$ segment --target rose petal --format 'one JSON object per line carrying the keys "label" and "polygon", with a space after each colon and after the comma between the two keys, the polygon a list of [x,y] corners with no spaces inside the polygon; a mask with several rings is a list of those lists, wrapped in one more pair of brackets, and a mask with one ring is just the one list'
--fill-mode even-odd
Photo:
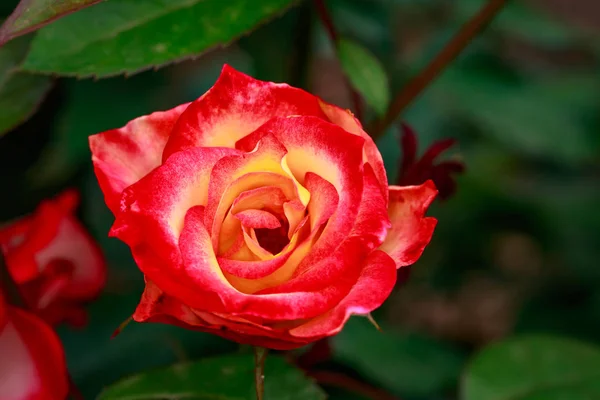
{"label": "rose petal", "polygon": [[[335,247],[346,238],[353,226],[358,210],[363,189],[363,168],[362,153],[364,138],[350,134],[338,126],[315,117],[298,116],[300,117],[274,118],[252,133],[239,141],[235,146],[242,150],[253,148],[265,135],[274,135],[277,139],[287,149],[286,160],[289,169],[299,182],[304,186],[307,173],[311,172],[318,175],[333,185],[339,196],[338,212],[333,215],[327,226],[327,240],[319,240],[313,252],[313,257],[327,257]],[[311,258],[309,263],[316,263],[319,259]]]}
{"label": "rose petal", "polygon": [[248,209],[234,214],[236,218],[240,220],[243,225],[249,228],[260,228],[273,229],[281,227],[281,223],[277,217],[270,212],[262,210],[256,209]]}
{"label": "rose petal", "polygon": [[294,88],[286,84],[259,81],[234,69],[225,64],[220,76],[213,87],[201,97],[192,103],[182,115],[166,145],[163,157],[165,161],[172,153],[191,147],[234,147],[237,140],[252,132],[274,116],[309,115],[324,117],[316,97],[300,89]]}
{"label": "rose petal", "polygon": [[[343,291],[343,281],[352,286],[356,281],[352,279],[359,275],[365,258],[383,241],[390,226],[390,222],[384,205],[386,200],[378,189],[378,183],[372,169],[367,165],[365,169],[364,182],[365,188],[354,226],[345,239],[338,243],[335,250],[324,255],[319,253],[319,249],[316,244],[310,252],[296,261],[298,265],[291,280],[281,285],[260,293],[318,290],[327,286],[336,285]],[[324,231],[318,241],[327,240]]]}
{"label": "rose petal", "polygon": [[339,332],[349,317],[353,314],[365,315],[377,308],[385,301],[391,292],[396,282],[396,270],[394,261],[385,253],[381,251],[375,251],[370,254],[356,283],[345,298],[332,310],[296,328],[290,330],[290,334],[294,336],[314,339],[335,334]]}
{"label": "rose petal", "polygon": [[165,112],[157,112],[132,120],[124,127],[111,130],[88,137],[95,171],[107,205],[115,215],[119,210],[119,205],[121,194],[125,188],[138,181],[161,163],[163,150],[171,132],[177,120],[190,103],[186,103]]}
{"label": "rose petal", "polygon": [[372,139],[362,128],[360,123],[349,110],[344,110],[334,105],[321,101],[319,103],[328,120],[355,135],[362,137],[365,141],[363,152],[363,159],[365,163],[369,163],[373,169],[377,178],[382,191],[385,194],[387,203],[387,191],[388,181],[382,157],[375,143]]}
{"label": "rose petal", "polygon": [[[310,318],[320,314],[334,306],[349,291],[349,286],[344,284],[323,288],[317,292],[276,293],[267,295],[252,295],[241,293],[231,286],[220,269],[210,243],[207,231],[203,223],[203,212],[202,207],[194,207],[188,211],[180,242],[181,254],[184,260],[181,266],[177,271],[181,274],[177,281],[166,276],[167,271],[163,272],[158,269],[154,271],[159,280],[149,276],[152,280],[161,282],[161,288],[170,295],[178,298],[183,302],[193,308],[200,310],[219,312],[201,293],[195,293],[190,288],[202,288],[207,292],[217,294],[221,300],[226,313],[227,312],[276,320],[288,320]],[[351,259],[355,255],[348,248],[347,259]],[[135,260],[140,264],[141,258]]]}
{"label": "rose petal", "polygon": [[311,199],[308,205],[308,213],[310,220],[311,231],[317,228],[322,224],[328,221],[330,217],[334,214],[338,207],[339,201],[339,196],[336,189],[332,184],[313,172],[308,172],[305,177],[305,184],[307,189],[311,194]]}
{"label": "rose petal", "polygon": [[[219,245],[217,251],[218,255],[229,258],[234,253],[240,249],[231,249],[234,245],[241,238],[243,241],[243,236],[241,230],[241,224],[240,220],[234,217],[234,213],[248,209],[257,209],[261,210],[265,208],[275,212],[280,212],[286,199],[285,195],[279,187],[269,186],[266,186],[246,191],[241,193],[234,201],[224,220],[220,230]],[[229,257],[224,255],[229,253]]]}
{"label": "rose petal", "polygon": [[0,353],[4,362],[0,362],[0,391],[3,400],[54,399],[65,399],[68,393],[68,385],[65,359],[60,341],[55,332],[40,319],[32,314],[9,306],[8,311],[8,322],[0,332]]}
{"label": "rose petal", "polygon": [[431,239],[437,220],[431,217],[424,217],[426,210],[435,198],[437,191],[432,181],[428,181],[421,185],[401,187],[397,186],[390,186],[390,199],[388,211],[392,225],[385,241],[380,248],[392,257],[396,263],[397,268],[413,264],[420,256]]}
{"label": "rose petal", "polygon": [[144,293],[133,317],[135,321],[144,322],[164,323],[178,326],[189,329],[212,333],[240,343],[266,347],[274,349],[285,350],[297,348],[307,344],[305,340],[291,336],[287,332],[252,323],[239,317],[227,316],[223,314],[218,315],[192,309],[173,297],[163,292],[149,280]]}
{"label": "rose petal", "polygon": [[[210,172],[215,164],[224,157],[240,153],[236,150],[221,148],[195,148],[180,152],[136,183],[127,188],[123,195],[123,200],[120,212],[111,231],[111,235],[116,236],[130,245],[134,245],[142,241],[148,240],[160,246],[163,240],[176,246],[183,225],[185,214],[189,208],[195,205],[205,205],[208,200],[208,193]],[[157,229],[156,235],[147,235],[146,229]],[[144,224],[151,224],[154,228],[147,228]]]}
{"label": "rose petal", "polygon": [[97,296],[104,285],[106,277],[106,268],[104,256],[94,240],[76,218],[70,215],[64,218],[58,228],[56,235],[49,244],[36,254],[36,260],[39,265],[47,265],[57,259],[72,264],[74,268],[69,280],[60,292],[60,298],[70,298],[75,300],[92,299]]}
{"label": "rose petal", "polygon": [[218,161],[211,172],[208,199],[205,215],[207,227],[210,227],[213,244],[216,249],[219,243],[220,230],[225,217],[233,202],[242,192],[264,186],[271,186],[280,187],[287,198],[294,198],[297,193],[297,187],[288,174],[282,167],[281,160],[287,151],[273,135],[265,135],[256,145],[253,151],[239,155],[225,157]]}
{"label": "rose petal", "polygon": [[[294,233],[289,243],[276,255],[269,254],[265,257],[253,250],[261,259],[261,261],[255,262],[243,262],[224,260],[218,260],[221,267],[224,272],[227,279],[240,292],[252,294],[270,287],[276,286],[292,277],[300,259],[309,251],[312,244],[311,237],[306,238],[309,228],[307,223],[308,218],[305,218],[299,225],[299,229]],[[257,243],[251,244],[247,242],[252,249],[255,246],[261,246]]]}

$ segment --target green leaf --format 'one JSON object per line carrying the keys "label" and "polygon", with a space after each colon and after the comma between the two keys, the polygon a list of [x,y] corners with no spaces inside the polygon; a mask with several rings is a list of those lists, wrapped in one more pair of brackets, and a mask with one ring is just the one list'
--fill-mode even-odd
{"label": "green leaf", "polygon": [[0,136],[14,128],[31,116],[35,111],[51,87],[51,79],[43,76],[37,76],[16,71],[19,64],[27,51],[29,42],[29,38],[22,38],[0,48]]}
{"label": "green leaf", "polygon": [[[108,388],[99,396],[99,400],[135,400],[164,398],[179,399],[255,400],[254,377],[254,361],[252,355],[230,355],[213,358],[207,358],[194,362],[175,365],[162,369],[143,373],[124,380]],[[324,393],[298,370],[288,364],[281,358],[274,356],[268,356],[265,365],[265,398],[275,400],[310,400],[325,399]]]}
{"label": "green leaf", "polygon": [[539,336],[528,336],[514,338],[487,347],[474,358],[465,375],[462,388],[462,400],[590,400],[600,398],[600,349],[583,343],[564,338]]}
{"label": "green leaf", "polygon": [[225,45],[286,9],[294,0],[264,0],[257,2],[242,0],[160,0],[150,1],[128,0],[108,0],[92,8],[86,9],[66,17],[40,30],[24,63],[23,69],[35,72],[84,77],[94,76],[105,77],[120,74],[129,74],[196,56],[216,46]]}
{"label": "green leaf", "polygon": [[21,0],[17,7],[4,23],[0,29],[0,46],[5,43],[14,38],[35,30],[59,18],[77,10],[97,3],[103,0]]}
{"label": "green leaf", "polygon": [[387,76],[381,64],[367,49],[356,43],[346,39],[341,39],[338,44],[337,50],[339,59],[343,69],[355,89],[359,91],[369,105],[380,115],[385,114],[390,100],[390,91]]}
{"label": "green leaf", "polygon": [[354,317],[349,320],[342,332],[333,338],[334,357],[339,361],[352,367],[367,378],[400,396],[413,397],[429,397],[441,394],[446,389],[452,386],[459,376],[463,363],[464,358],[461,352],[453,347],[424,336],[414,333],[388,331],[384,326],[382,332],[377,331],[365,318]]}

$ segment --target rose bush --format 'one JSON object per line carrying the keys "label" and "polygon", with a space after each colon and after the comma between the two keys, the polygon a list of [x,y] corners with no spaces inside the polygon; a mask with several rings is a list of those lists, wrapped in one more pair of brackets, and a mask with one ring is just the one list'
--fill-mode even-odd
{"label": "rose bush", "polygon": [[62,400],[67,397],[68,389],[68,381],[66,363],[61,343],[55,332],[38,317],[28,312],[6,304],[4,297],[0,290],[0,351],[2,362],[0,362],[0,399],[5,400]]}
{"label": "rose bush", "polygon": [[350,112],[324,102],[309,93],[286,85],[259,81],[225,66],[215,85],[199,99],[171,110],[137,118],[123,127],[92,136],[90,142],[95,171],[106,201],[116,218],[110,234],[127,243],[146,280],[146,289],[133,317],[137,321],[163,322],[214,333],[242,343],[288,350],[337,333],[351,314],[368,314],[388,297],[396,280],[396,269],[416,262],[430,238],[437,220],[423,216],[437,192],[431,181],[419,186],[388,187],[384,165],[377,147]]}
{"label": "rose bush", "polygon": [[0,227],[0,249],[3,253],[9,272],[16,283],[28,306],[49,323],[54,324],[65,321],[75,325],[83,325],[87,319],[83,305],[97,296],[104,285],[106,270],[104,260],[99,248],[73,214],[78,204],[78,194],[70,190],[64,192],[55,198],[43,201],[31,215]]}

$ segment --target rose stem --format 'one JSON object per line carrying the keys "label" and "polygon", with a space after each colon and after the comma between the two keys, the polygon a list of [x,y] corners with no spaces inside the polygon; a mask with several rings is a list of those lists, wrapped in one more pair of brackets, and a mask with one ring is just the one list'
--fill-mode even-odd
{"label": "rose stem", "polygon": [[254,354],[255,366],[254,370],[255,374],[255,378],[256,396],[257,400],[263,400],[264,392],[264,381],[265,377],[264,372],[264,365],[268,351],[268,349],[262,347],[254,346]]}
{"label": "rose stem", "polygon": [[[315,7],[328,35],[334,46],[337,49],[339,37],[336,30],[331,17],[323,0],[314,0]],[[344,76],[344,79],[351,95],[355,115],[359,121],[362,121],[362,113],[361,100],[359,95],[352,86],[347,76],[342,72]]]}
{"label": "rose stem", "polygon": [[[5,262],[2,252],[0,250],[0,288],[7,296],[8,303],[14,305],[31,312],[33,311],[28,307],[21,294],[16,283],[13,279],[8,270],[8,267]],[[69,395],[75,400],[84,400],[83,396],[75,384],[67,370],[67,375],[69,387]]]}
{"label": "rose stem", "polygon": [[503,7],[507,0],[489,0],[486,5],[481,8],[479,12],[466,22],[451,40],[423,70],[410,80],[402,90],[397,93],[390,105],[385,115],[382,119],[377,121],[367,130],[375,141],[385,130],[426,87],[457,57],[479,32],[489,24]]}
{"label": "rose stem", "polygon": [[312,377],[320,385],[337,387],[344,389],[352,393],[356,393],[368,398],[375,400],[400,400],[399,398],[382,390],[348,376],[342,373],[329,371],[314,371],[312,372],[308,372],[308,376]]}

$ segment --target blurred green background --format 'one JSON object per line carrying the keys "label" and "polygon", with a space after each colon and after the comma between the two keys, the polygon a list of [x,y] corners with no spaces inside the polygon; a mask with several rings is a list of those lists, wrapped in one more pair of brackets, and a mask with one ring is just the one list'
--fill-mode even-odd
{"label": "blurred green background", "polygon": [[[467,171],[459,177],[456,196],[434,204],[429,214],[440,220],[432,242],[413,269],[410,281],[398,289],[375,315],[385,332],[379,333],[363,320],[355,317],[334,341],[334,359],[320,367],[345,373],[405,400],[459,399],[460,378],[472,355],[491,342],[521,334],[551,334],[600,344],[600,50],[600,6],[595,0],[511,1],[496,20],[407,110],[403,117],[417,132],[421,151],[438,138],[453,137],[459,142],[447,155],[464,161]],[[160,325],[129,325],[117,339],[109,340],[114,329],[131,314],[143,289],[143,280],[125,245],[106,236],[112,221],[92,171],[87,136],[123,125],[134,117],[196,99],[214,83],[224,62],[259,79],[291,83],[344,107],[352,107],[334,50],[310,2],[304,1],[226,47],[207,52],[195,59],[125,77],[94,79],[59,78],[32,117],[0,138],[1,181],[0,222],[32,211],[38,202],[66,187],[79,187],[83,196],[80,217],[103,248],[111,271],[103,296],[90,307],[90,325],[83,329],[60,328],[73,378],[89,398],[119,378],[149,368],[239,350],[237,345],[216,337]],[[479,0],[334,0],[326,2],[340,33],[369,49],[383,63],[393,94],[438,51],[462,23],[484,3]],[[391,183],[396,179],[400,152],[397,127],[391,127],[379,141]],[[367,398],[330,386],[324,386],[333,399]],[[3,1],[0,13],[7,17],[17,1]],[[497,373],[512,368],[498,360]],[[595,399],[600,397],[560,397],[564,399]],[[376,115],[369,110],[367,121]]]}

